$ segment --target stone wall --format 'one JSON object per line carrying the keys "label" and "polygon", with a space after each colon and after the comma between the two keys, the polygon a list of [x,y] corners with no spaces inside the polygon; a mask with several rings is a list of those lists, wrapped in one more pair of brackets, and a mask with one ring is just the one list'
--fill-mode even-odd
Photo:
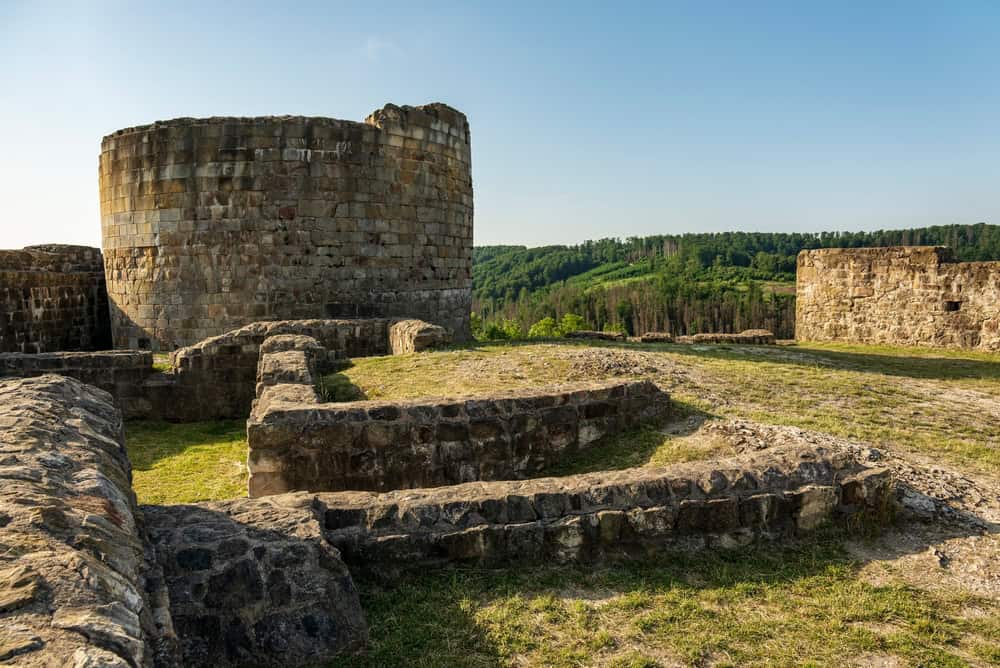
{"label": "stone wall", "polygon": [[[682,344],[732,344],[755,345],[773,345],[776,341],[775,336],[770,330],[755,329],[753,330],[745,330],[739,333],[702,333],[677,337],[674,342]],[[645,335],[642,342],[657,342],[652,340],[648,341],[646,337],[655,338],[655,335]]]}
{"label": "stone wall", "polygon": [[122,130],[104,138],[99,162],[103,244],[116,347],[172,350],[251,322],[263,320],[371,316],[414,316],[446,326],[459,341],[469,337],[473,208],[469,126],[464,114],[439,103],[418,107],[387,105],[361,123],[323,118],[290,117],[179,119]]}
{"label": "stone wall", "polygon": [[839,518],[874,524],[886,521],[894,502],[892,482],[888,470],[862,468],[845,454],[799,444],[725,460],[522,481],[480,482],[440,488],[383,493],[347,492],[317,495],[318,502],[325,508],[325,534],[351,567],[383,577],[397,569],[424,568],[461,562],[495,565],[507,562],[545,563],[651,556],[670,549],[734,548],[759,538],[771,539],[795,534]]}
{"label": "stone wall", "polygon": [[68,350],[93,350],[111,347],[110,324],[102,258],[99,249],[79,246],[45,245],[28,247],[22,250],[0,250],[0,352],[46,352]]}
{"label": "stone wall", "polygon": [[1000,262],[955,262],[950,250],[940,247],[894,247],[889,248],[835,249],[804,251],[798,255],[796,317],[796,339],[803,341],[842,341],[885,344],[952,347],[1000,351]]}
{"label": "stone wall", "polygon": [[503,393],[470,399],[429,399],[403,402],[375,401],[320,403],[314,388],[314,355],[303,349],[261,354],[258,395],[247,426],[249,453],[249,493],[252,498],[289,491],[380,490],[448,485],[469,481],[522,478],[534,475],[605,436],[663,417],[669,412],[669,396],[648,381],[588,384],[530,392]]}
{"label": "stone wall", "polygon": [[[325,664],[338,655],[363,650],[367,637],[366,623],[349,567],[386,580],[407,569],[463,564],[536,564],[647,556],[669,549],[731,548],[811,530],[827,521],[844,520],[851,526],[880,524],[891,518],[895,496],[890,472],[861,465],[848,450],[814,444],[815,437],[787,433],[769,448],[718,461],[526,481],[482,482],[395,492],[290,493],[263,498],[174,506],[135,506],[120,414],[107,393],[68,377],[45,375],[33,378],[0,380],[0,645],[0,664],[121,668],[276,665],[292,667]],[[292,363],[262,366],[261,383],[265,392],[308,387],[301,382],[327,352],[313,340],[298,334],[269,338],[261,356]]]}
{"label": "stone wall", "polygon": [[176,506],[143,506],[149,540],[161,577],[153,585],[167,602],[172,628],[177,639],[174,654],[162,666],[315,666],[339,654],[364,649],[368,631],[356,588],[337,550],[324,540],[312,499],[291,496],[253,505],[242,501]]}
{"label": "stone wall", "polygon": [[131,485],[131,470],[124,446],[121,416],[107,393],[67,377],[46,375],[35,378],[0,380],[0,531],[0,664],[12,659],[29,665],[134,667],[152,665],[153,653],[148,644],[153,632],[140,573],[145,553],[139,534],[139,518]]}
{"label": "stone wall", "polygon": [[147,398],[144,383],[154,373],[152,352],[144,351],[101,351],[97,352],[70,352],[33,354],[11,353],[0,353],[0,378],[21,377],[31,377],[47,374],[57,374],[74,378],[110,393],[126,418],[143,418],[155,413]]}
{"label": "stone wall", "polygon": [[109,392],[127,419],[158,419],[181,422],[220,419],[242,419],[249,415],[254,398],[261,346],[266,341],[293,334],[305,334],[322,353],[316,362],[322,369],[353,356],[385,355],[393,352],[418,351],[446,343],[448,339],[444,329],[418,320],[356,319],[339,320],[275,321],[252,324],[174,352],[171,369],[164,373],[153,368],[153,353],[139,350],[26,354],[22,353],[0,353],[0,377],[30,377],[51,373],[72,377]]}
{"label": "stone wall", "polygon": [[[261,345],[269,338],[284,335],[302,335],[311,337],[327,351],[329,358],[339,360],[355,357],[386,355],[390,353],[390,329],[396,321],[389,319],[344,319],[328,320],[275,321],[254,323],[174,352],[171,356],[173,372],[161,382],[146,384],[145,393],[164,419],[181,421],[244,418],[249,414],[254,399]],[[432,324],[409,320],[409,332],[416,337],[422,332],[440,332]],[[408,347],[423,347],[427,338],[415,338]],[[405,339],[396,334],[397,345],[405,347]],[[436,338],[434,343],[442,343],[448,339]]]}

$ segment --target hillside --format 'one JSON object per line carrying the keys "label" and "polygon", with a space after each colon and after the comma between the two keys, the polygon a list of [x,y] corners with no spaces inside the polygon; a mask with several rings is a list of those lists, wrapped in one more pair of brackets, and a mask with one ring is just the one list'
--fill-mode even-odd
{"label": "hillside", "polygon": [[979,224],[868,232],[817,233],[729,233],[669,235],[590,241],[574,246],[487,246],[474,248],[474,308],[485,330],[492,323],[503,323],[507,330],[527,334],[532,324],[549,316],[557,320],[567,313],[579,314],[590,328],[612,328],[632,333],[667,331],[676,335],[712,331],[737,331],[750,328],[769,328],[781,338],[794,337],[794,288],[796,255],[803,249],[905,245],[945,245],[953,248],[959,260],[1000,260],[1000,226]]}

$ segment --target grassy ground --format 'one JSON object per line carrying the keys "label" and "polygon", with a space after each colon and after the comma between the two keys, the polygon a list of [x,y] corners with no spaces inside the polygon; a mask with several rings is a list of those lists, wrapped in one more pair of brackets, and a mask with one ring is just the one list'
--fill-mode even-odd
{"label": "grassy ground", "polygon": [[[953,351],[826,344],[783,346],[663,345],[630,346],[626,349],[642,351],[651,368],[631,375],[654,378],[690,409],[721,417],[743,417],[767,423],[793,425],[927,454],[992,474],[1000,473],[1000,355]],[[503,388],[528,388],[574,377],[581,353],[587,353],[587,343],[493,345],[431,354],[359,359],[344,373],[368,398],[408,398],[441,393],[468,395]],[[675,447],[674,438],[664,440],[665,451],[643,447],[659,464],[673,460],[663,454]],[[600,368],[586,372],[589,378],[603,377]],[[624,349],[624,345],[606,344],[604,349]]]}
{"label": "grassy ground", "polygon": [[173,424],[161,422],[131,422],[126,425],[126,438],[128,453],[133,466],[133,485],[140,503],[165,504],[234,498],[246,495],[247,477],[246,466],[247,448],[244,421],[222,421],[181,424]]}
{"label": "grassy ground", "polygon": [[[929,552],[925,543],[905,555],[852,560],[860,543],[829,532],[795,545],[760,547],[729,554],[661,555],[651,561],[599,567],[541,566],[492,570],[454,570],[415,575],[391,588],[372,581],[358,581],[371,630],[371,650],[363,657],[345,658],[335,666],[730,666],[761,665],[1000,666],[1000,604],[946,584],[913,578],[911,559]],[[671,391],[680,411],[667,430],[649,428],[615,437],[550,472],[559,474],[700,459],[722,454],[726,446],[691,432],[705,419],[739,417],[816,429],[934,458],[971,472],[1000,475],[1000,355],[850,345],[739,346],[620,345],[554,342],[486,346],[424,354],[361,359],[323,385],[329,397],[408,398],[431,395],[465,395],[588,379],[649,377]],[[132,423],[127,429],[137,491],[142,502],[177,502],[238,496],[245,490],[245,446],[242,422],[187,425]]]}
{"label": "grassy ground", "polygon": [[607,666],[634,667],[688,665],[742,666],[755,665],[875,665],[954,666],[1000,664],[1000,617],[996,603],[959,594],[933,593],[897,583],[873,584],[858,576],[858,565],[846,556],[836,535],[825,535],[787,549],[763,548],[741,554],[664,555],[662,559],[601,568],[572,567],[495,570],[463,570],[425,575],[389,589],[367,582],[360,583],[374,639],[367,656],[345,659],[334,666]]}

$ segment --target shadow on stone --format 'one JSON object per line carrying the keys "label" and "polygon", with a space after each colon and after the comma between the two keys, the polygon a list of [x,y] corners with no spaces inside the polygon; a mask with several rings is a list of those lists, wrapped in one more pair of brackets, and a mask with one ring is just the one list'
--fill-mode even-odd
{"label": "shadow on stone", "polygon": [[351,576],[336,550],[323,540],[309,495],[289,495],[277,502],[240,500],[215,504],[143,507],[152,559],[146,582],[154,601],[169,609],[157,611],[161,641],[157,653],[158,665],[246,666],[251,665],[311,665],[343,652],[361,651],[366,641],[366,623]]}

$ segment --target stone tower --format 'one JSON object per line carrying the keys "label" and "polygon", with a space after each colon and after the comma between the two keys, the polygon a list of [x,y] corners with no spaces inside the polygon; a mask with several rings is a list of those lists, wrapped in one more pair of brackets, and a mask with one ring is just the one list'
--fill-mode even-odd
{"label": "stone tower", "polygon": [[118,131],[103,139],[99,171],[104,259],[115,346],[168,351],[258,320],[410,315],[447,327],[459,341],[469,337],[473,216],[469,126],[465,115],[445,105],[436,103],[418,107],[387,105],[361,123],[316,117],[182,118]]}

